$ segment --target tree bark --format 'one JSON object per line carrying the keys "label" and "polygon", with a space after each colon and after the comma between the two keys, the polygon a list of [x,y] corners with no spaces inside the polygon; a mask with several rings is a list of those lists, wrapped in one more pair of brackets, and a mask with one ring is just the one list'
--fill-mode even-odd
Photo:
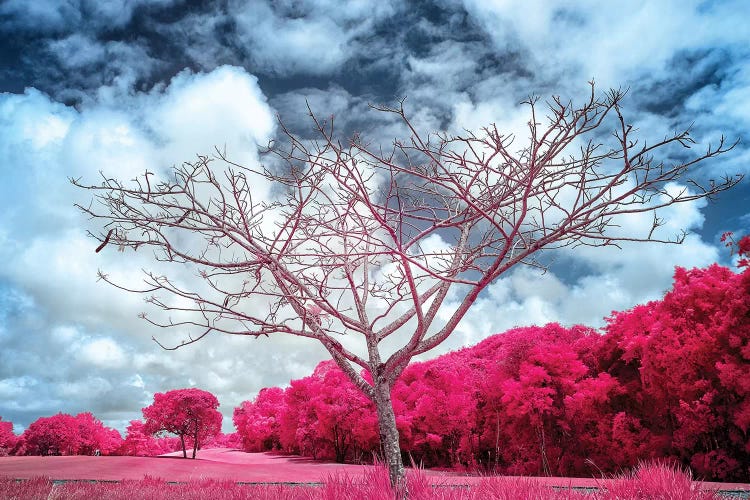
{"label": "tree bark", "polygon": [[380,438],[386,464],[388,468],[391,485],[397,490],[405,486],[405,472],[399,444],[399,435],[396,423],[395,415],[391,398],[390,386],[386,380],[376,380],[374,386],[376,411],[378,419],[378,423]]}
{"label": "tree bark", "polygon": [[198,446],[198,431],[196,431],[194,435],[194,442],[192,455],[192,459],[195,459]]}
{"label": "tree bark", "polygon": [[185,445],[184,434],[180,434],[180,438],[182,447],[183,454],[183,458],[187,458],[186,448]]}

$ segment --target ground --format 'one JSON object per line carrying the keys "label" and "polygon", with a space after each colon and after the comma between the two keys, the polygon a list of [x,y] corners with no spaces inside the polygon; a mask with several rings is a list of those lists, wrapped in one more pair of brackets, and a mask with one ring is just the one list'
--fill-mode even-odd
{"label": "ground", "polygon": [[[197,460],[183,459],[180,452],[158,457],[102,456],[42,456],[0,457],[0,475],[21,479],[42,476],[53,479],[109,481],[127,479],[140,479],[146,476],[177,482],[206,478],[223,479],[251,483],[320,483],[332,474],[344,473],[348,475],[363,474],[368,466],[317,461],[292,455],[283,455],[272,453],[249,453],[226,449],[205,449],[199,451]],[[426,470],[426,474],[432,484],[476,484],[481,478],[447,472]],[[602,486],[602,481],[591,478],[537,478],[544,483],[555,486],[590,487]],[[709,489],[734,490],[750,490],[750,484],[704,483],[703,487]]]}

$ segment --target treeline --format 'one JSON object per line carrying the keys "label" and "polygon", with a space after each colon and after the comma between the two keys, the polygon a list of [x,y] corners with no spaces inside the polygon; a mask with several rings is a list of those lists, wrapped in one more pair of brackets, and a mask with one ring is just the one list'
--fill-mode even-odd
{"label": "treeline", "polygon": [[187,449],[193,449],[192,458],[195,458],[195,450],[204,447],[240,448],[240,442],[237,433],[225,434],[220,433],[222,416],[216,409],[220,404],[213,394],[194,388],[169,391],[155,394],[153,404],[142,409],[144,420],[132,420],[126,430],[125,439],[117,430],[107,427],[90,413],[81,413],[75,416],[63,413],[37,419],[19,436],[14,434],[12,422],[0,420],[0,456],[15,455],[118,455],[153,456],[182,450],[183,456],[187,458]]}
{"label": "treeline", "polygon": [[[662,459],[691,468],[701,479],[750,481],[750,267],[740,274],[715,264],[707,269],[676,270],[673,288],[664,298],[609,317],[602,333],[583,326],[564,328],[556,324],[515,329],[489,338],[475,346],[407,367],[392,393],[404,458],[429,467],[460,467],[512,474],[587,476],[598,473],[615,473],[634,466],[639,460]],[[143,409],[144,419],[130,421],[125,438],[89,413],[38,418],[20,436],[14,435],[12,423],[0,419],[0,455],[39,455],[112,454],[152,456],[188,448],[213,447],[243,448],[248,451],[276,450],[344,462],[368,461],[380,451],[374,407],[331,360],[319,364],[312,375],[291,382],[289,388],[266,388],[234,411],[235,434],[222,434],[214,395],[195,389],[181,389],[155,395],[154,404]]]}
{"label": "treeline", "polygon": [[[663,299],[610,315],[602,332],[581,326],[564,328],[557,324],[515,329],[489,338],[475,346],[408,367],[392,391],[404,458],[429,467],[462,467],[489,470],[505,474],[581,476],[619,472],[647,459],[662,459],[689,467],[701,478],[726,481],[750,479],[750,340],[750,268],[739,274],[717,264],[705,269],[676,269],[673,288]],[[340,461],[365,461],[378,451],[379,442],[374,408],[331,360],[320,363],[311,376],[292,381],[288,389],[267,388],[235,410],[234,422],[246,451],[278,450]]]}

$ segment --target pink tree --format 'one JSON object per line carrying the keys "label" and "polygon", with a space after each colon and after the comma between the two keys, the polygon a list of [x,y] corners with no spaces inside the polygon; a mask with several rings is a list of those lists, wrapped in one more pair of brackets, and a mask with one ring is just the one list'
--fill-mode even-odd
{"label": "pink tree", "polygon": [[284,392],[283,404],[279,406],[275,416],[278,421],[279,440],[284,449],[316,458],[330,458],[342,463],[348,459],[360,459],[363,453],[377,449],[377,423],[373,403],[360,392],[332,360],[320,362],[312,375],[292,381],[289,388]]}
{"label": "pink tree", "polygon": [[0,416],[0,456],[8,456],[14,448],[19,438],[13,433],[13,423],[8,421],[3,421]]}
{"label": "pink tree", "polygon": [[[401,107],[377,109],[402,121],[408,137],[385,149],[368,144],[358,134],[345,143],[337,139],[332,120],[322,123],[311,114],[319,140],[302,140],[282,128],[284,140],[266,153],[267,167],[242,166],[233,162],[221,151],[175,167],[171,174],[147,172],[130,184],[105,176],[96,186],[70,181],[94,192],[96,204],[78,206],[85,214],[106,222],[97,252],[112,242],[119,250],[154,250],[159,260],[198,266],[200,279],[195,283],[179,282],[159,272],[146,272],[144,289],[121,288],[146,295],[153,307],[185,315],[177,322],[142,316],[155,325],[193,330],[177,347],[198,341],[212,331],[244,336],[294,335],[320,342],[351,381],[376,407],[381,442],[394,486],[405,477],[390,389],[412,358],[438,346],[451,334],[484,289],[516,265],[543,266],[537,256],[541,251],[579,245],[603,246],[625,241],[674,241],[660,233],[659,208],[712,196],[740,182],[731,176],[702,187],[686,177],[699,163],[729,150],[723,143],[693,157],[669,154],[676,147],[694,144],[687,131],[653,142],[640,141],[620,112],[624,91],[611,91],[599,97],[591,84],[590,96],[579,106],[554,98],[547,103],[547,117],[541,117],[537,99],[529,99],[528,133],[521,144],[492,125],[463,136],[419,133]],[[653,227],[640,234],[625,234],[617,226],[621,216],[633,217],[640,213],[654,213]],[[450,292],[457,305],[447,317],[437,314]],[[253,194],[261,186],[273,186],[272,199],[262,200]],[[692,190],[673,184],[680,179],[693,185]],[[361,376],[362,369],[373,375],[370,382]],[[99,278],[116,285],[102,272]]]}
{"label": "pink tree", "polygon": [[281,423],[281,418],[286,406],[284,391],[276,387],[262,389],[254,401],[244,401],[234,412],[233,421],[242,442],[242,446],[245,451],[253,452],[266,451],[276,449],[281,449],[280,433]]}
{"label": "pink tree", "polygon": [[79,438],[77,424],[74,417],[68,414],[59,413],[50,417],[42,417],[31,423],[23,434],[24,443],[27,455],[77,455]]}
{"label": "pink tree", "polygon": [[141,420],[131,420],[126,430],[126,436],[116,454],[134,456],[155,456],[176,451],[182,448],[180,439],[173,437],[169,437],[155,438],[145,427],[145,423]]}
{"label": "pink tree", "polygon": [[209,392],[194,388],[169,391],[165,393],[158,393],[154,395],[154,403],[142,409],[145,420],[145,430],[149,433],[169,432],[178,436],[182,445],[183,457],[187,459],[186,446],[186,438],[192,442],[193,447],[192,458],[195,459],[197,450],[201,443],[206,439],[219,433],[221,429],[222,416],[218,409],[219,403],[215,396]]}
{"label": "pink tree", "polygon": [[[629,407],[621,408],[628,413],[626,429],[641,426],[650,431],[652,443],[645,448],[655,449],[658,456],[674,454],[702,475],[724,480],[747,478],[747,465],[750,461],[750,380],[747,375],[750,356],[750,268],[738,274],[717,264],[704,269],[676,269],[673,288],[662,299],[611,316],[604,341],[608,349],[619,353],[620,361],[607,367],[611,374],[618,376],[629,393]],[[639,429],[622,439],[636,451],[630,454],[632,461],[644,458],[640,451],[645,433]]]}
{"label": "pink tree", "polygon": [[81,454],[92,455],[97,450],[105,454],[113,453],[119,448],[122,439],[118,431],[105,426],[90,413],[82,413],[74,416],[67,414],[59,413],[50,417],[42,417],[33,422],[26,430],[22,436],[26,455],[77,455]]}
{"label": "pink tree", "polygon": [[393,396],[397,403],[396,413],[408,427],[408,432],[402,432],[402,447],[411,453],[417,462],[429,467],[435,465],[452,466],[473,464],[475,448],[474,443],[476,436],[477,383],[470,350],[463,350],[421,363],[414,363],[406,369],[393,388]]}
{"label": "pink tree", "polygon": [[320,363],[316,368],[313,375],[304,379],[307,383],[310,396],[308,403],[315,416],[315,434],[318,442],[323,444],[329,450],[329,454],[338,462],[343,463],[349,456],[361,457],[362,453],[374,450],[377,446],[377,425],[374,406],[352,383],[333,361],[328,360]]}
{"label": "pink tree", "polygon": [[78,435],[79,437],[77,453],[83,455],[94,455],[97,451],[103,455],[109,455],[114,453],[120,446],[122,442],[122,438],[118,431],[104,426],[102,422],[97,419],[89,412],[85,412],[75,416],[78,429]]}

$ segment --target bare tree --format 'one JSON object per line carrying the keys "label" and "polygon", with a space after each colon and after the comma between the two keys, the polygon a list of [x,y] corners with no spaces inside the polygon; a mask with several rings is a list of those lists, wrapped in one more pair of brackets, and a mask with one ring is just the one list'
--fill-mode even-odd
{"label": "bare tree", "polygon": [[[164,275],[145,271],[145,289],[137,290],[113,283],[100,271],[100,278],[129,291],[146,294],[149,303],[164,310],[186,313],[184,321],[164,323],[141,315],[156,326],[195,329],[181,345],[196,342],[212,331],[249,336],[287,334],[318,340],[351,380],[376,406],[382,447],[394,486],[405,477],[390,393],[394,383],[413,357],[429,351],[449,337],[485,287],[518,264],[541,266],[540,251],[580,245],[605,246],[625,241],[680,242],[684,234],[669,240],[660,236],[658,209],[712,196],[740,182],[737,176],[703,186],[685,176],[701,162],[730,150],[723,139],[717,146],[678,161],[657,161],[653,157],[694,145],[688,130],[649,144],[636,140],[619,107],[625,93],[616,90],[597,97],[592,83],[590,95],[580,107],[554,96],[546,105],[545,117],[537,116],[540,105],[536,98],[526,101],[531,114],[525,144],[516,147],[513,136],[501,134],[494,125],[460,137],[444,134],[422,135],[404,113],[403,103],[397,108],[375,107],[378,111],[396,114],[411,136],[385,149],[371,146],[357,136],[343,143],[336,139],[332,118],[324,123],[311,114],[318,140],[303,141],[282,126],[283,145],[266,150],[266,168],[252,168],[233,163],[223,151],[176,167],[165,181],[149,172],[127,184],[104,175],[100,185],[73,184],[93,191],[94,203],[80,210],[107,223],[99,250],[110,244],[132,249],[153,248],[157,260],[194,265],[201,279],[182,285]],[[650,232],[624,235],[617,225],[619,217],[647,212],[655,214]],[[273,201],[253,199],[254,184],[263,181],[278,187]],[[438,320],[438,313],[448,294],[459,304],[446,320]],[[615,128],[611,135],[602,134],[607,125]],[[371,374],[372,383],[361,375],[365,369]]]}

